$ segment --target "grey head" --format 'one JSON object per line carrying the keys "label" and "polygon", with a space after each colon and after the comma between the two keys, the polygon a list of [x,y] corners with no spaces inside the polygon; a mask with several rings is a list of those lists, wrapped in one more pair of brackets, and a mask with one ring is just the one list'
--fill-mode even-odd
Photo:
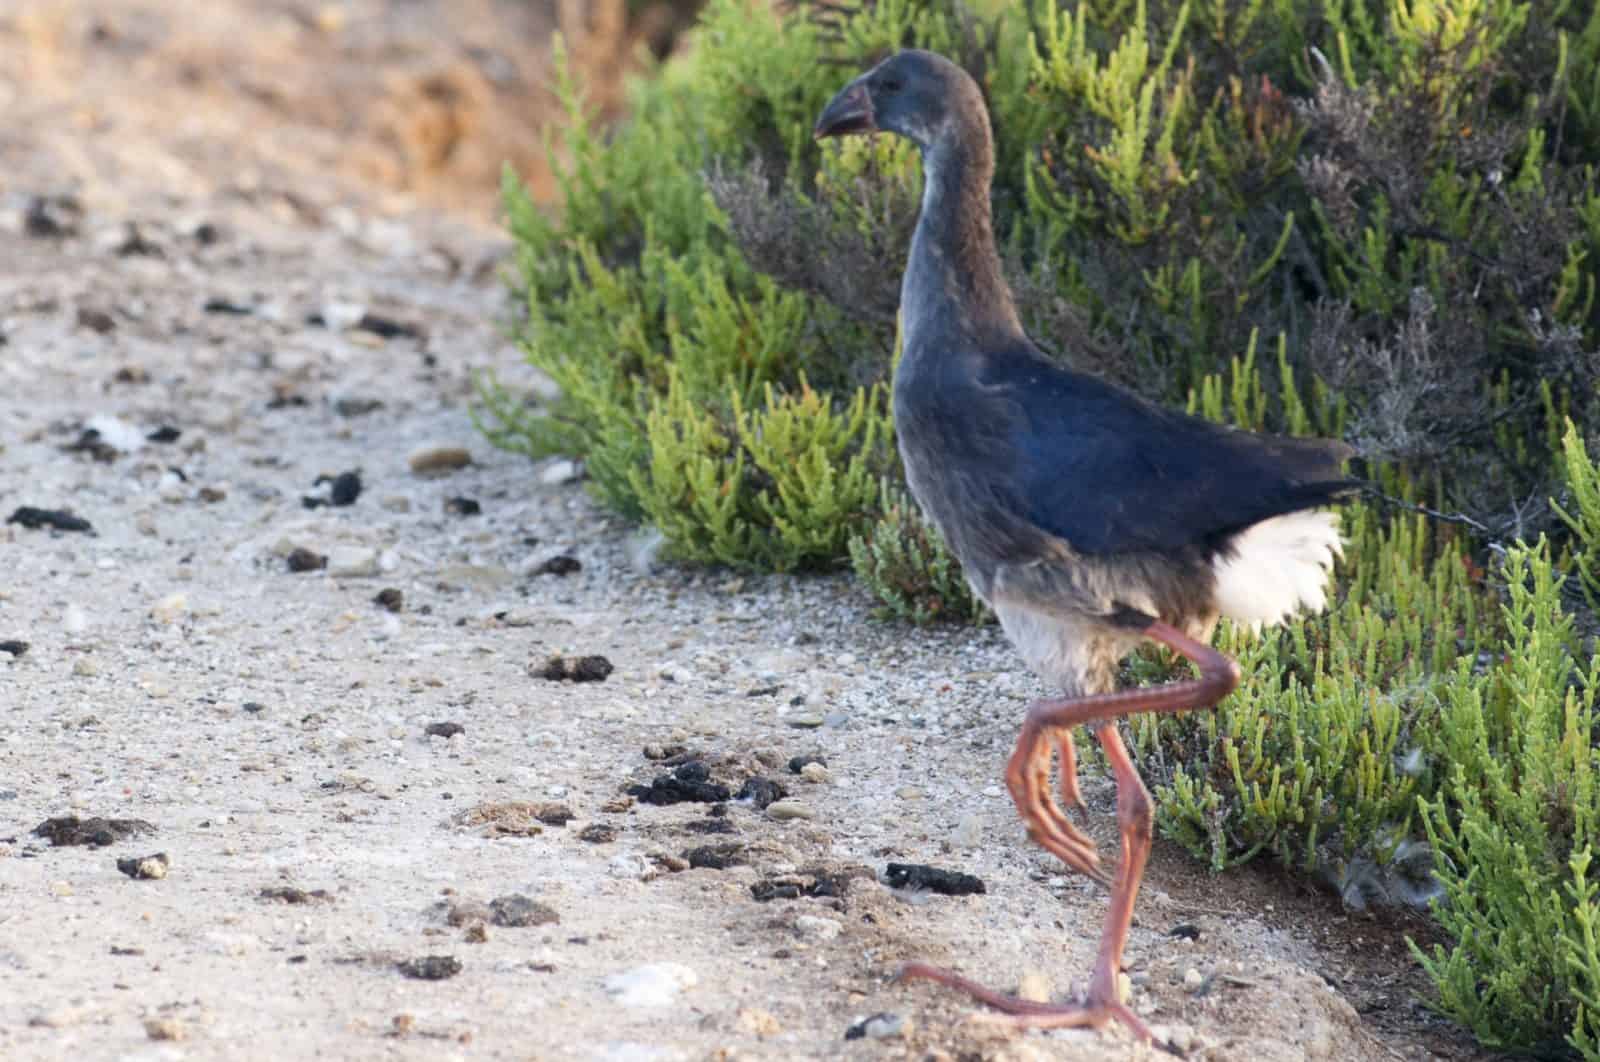
{"label": "grey head", "polygon": [[960,66],[932,52],[906,49],[888,58],[841,89],[823,111],[813,130],[816,138],[882,131],[905,136],[926,152],[958,132],[970,133],[976,124],[988,133],[987,113],[977,83]]}

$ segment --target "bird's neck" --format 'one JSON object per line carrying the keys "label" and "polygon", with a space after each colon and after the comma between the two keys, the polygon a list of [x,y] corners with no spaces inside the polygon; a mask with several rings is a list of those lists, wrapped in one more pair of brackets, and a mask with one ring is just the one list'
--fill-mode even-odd
{"label": "bird's neck", "polygon": [[923,151],[924,195],[902,289],[902,310],[908,354],[928,343],[968,342],[994,344],[1021,338],[1024,333],[1003,274],[993,232],[989,196],[994,160],[987,127],[942,137]]}

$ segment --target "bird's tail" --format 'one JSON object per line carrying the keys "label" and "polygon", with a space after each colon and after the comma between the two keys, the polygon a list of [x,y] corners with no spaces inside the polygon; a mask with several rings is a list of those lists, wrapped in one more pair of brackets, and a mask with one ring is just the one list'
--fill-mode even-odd
{"label": "bird's tail", "polygon": [[1214,563],[1217,605],[1222,614],[1237,623],[1255,628],[1280,623],[1302,609],[1318,612],[1326,606],[1329,574],[1335,559],[1344,552],[1336,513],[1323,510],[1302,510],[1274,517],[1246,527],[1231,540],[1230,549],[1218,555]]}

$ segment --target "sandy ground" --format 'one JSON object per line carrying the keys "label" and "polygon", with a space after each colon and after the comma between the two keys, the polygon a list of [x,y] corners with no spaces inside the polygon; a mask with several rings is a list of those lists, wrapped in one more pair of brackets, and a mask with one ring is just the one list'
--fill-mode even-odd
{"label": "sandy ground", "polygon": [[[486,447],[471,426],[472,374],[491,368],[517,386],[537,385],[503,336],[510,310],[496,276],[506,250],[476,175],[440,189],[357,183],[347,157],[379,135],[335,128],[320,110],[280,106],[269,130],[247,95],[198,92],[194,106],[137,58],[171,45],[176,28],[142,17],[161,4],[75,5],[41,60],[39,23],[0,11],[0,517],[25,506],[75,513],[93,532],[0,524],[0,694],[0,1059],[1082,1059],[1158,1057],[1115,1033],[1009,1033],[971,1020],[972,1007],[936,989],[889,982],[904,959],[951,963],[990,983],[1064,996],[1088,970],[1105,896],[1026,844],[998,778],[1024,704],[1040,691],[992,630],[917,631],[879,623],[844,579],[745,578],[656,565],[641,534],[596,510],[578,482]],[[1415,1002],[1423,986],[1401,941],[1423,923],[1361,918],[1267,870],[1212,877],[1171,846],[1158,845],[1128,955],[1135,1007],[1199,1059],[1485,1058]],[[207,4],[217,54],[336,9],[382,24],[386,5],[281,5]],[[700,776],[735,793],[781,786],[786,799],[652,805],[627,792],[665,775]],[[981,877],[986,893],[953,897],[888,887],[889,862],[925,863]],[[34,828],[69,814],[147,823],[109,846],[53,846]],[[550,657],[604,656],[615,670],[596,683],[541,678]],[[329,82],[358,77],[371,50],[328,48],[305,56]],[[1110,783],[1091,771],[1092,833],[1112,844]],[[409,459],[440,446],[466,448],[471,464],[423,476]],[[70,58],[138,30],[143,50],[83,66]],[[363,488],[351,505],[322,505],[328,478],[357,471]],[[138,880],[117,861],[164,853],[165,877]],[[453,215],[427,211],[411,195],[471,204]],[[295,549],[325,557],[329,567],[290,571]],[[794,774],[790,758],[816,756],[827,766]],[[213,62],[194,81],[213,86],[229,72]]]}

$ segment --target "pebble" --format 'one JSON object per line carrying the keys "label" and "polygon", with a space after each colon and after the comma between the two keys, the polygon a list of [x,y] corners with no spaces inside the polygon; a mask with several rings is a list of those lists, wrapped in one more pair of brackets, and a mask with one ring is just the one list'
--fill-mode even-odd
{"label": "pebble", "polygon": [[1017,996],[1024,1000],[1042,1003],[1046,1003],[1050,1001],[1054,986],[1052,979],[1043,972],[1036,970],[1027,970],[1020,976],[1017,988]]}
{"label": "pebble", "polygon": [[814,819],[816,812],[811,808],[797,800],[779,800],[772,803],[766,808],[767,814],[776,819],[781,820]]}
{"label": "pebble", "polygon": [[582,474],[582,468],[577,462],[567,459],[558,459],[547,464],[539,473],[540,482],[545,485],[553,486],[562,485],[573,482],[580,478]]}
{"label": "pebble", "polygon": [[895,795],[899,798],[905,800],[921,800],[924,796],[924,792],[921,788],[914,786],[904,786],[895,790]]}
{"label": "pebble", "polygon": [[630,852],[616,855],[608,862],[607,869],[609,874],[614,877],[632,880],[649,880],[657,875],[657,867],[642,854]]}
{"label": "pebble", "polygon": [[169,859],[165,853],[156,853],[145,857],[117,859],[116,864],[118,870],[129,877],[138,880],[162,880],[168,875]]}
{"label": "pebble", "polygon": [[960,819],[953,834],[953,841],[958,847],[967,848],[974,848],[979,846],[983,839],[983,821],[978,815],[970,813]]}
{"label": "pebble", "polygon": [[682,991],[696,985],[700,979],[694,970],[683,964],[674,962],[660,962],[646,964],[608,976],[604,983],[605,991],[620,1005],[634,1007],[659,1007],[670,1006]]}
{"label": "pebble", "polygon": [[327,569],[330,575],[338,577],[364,577],[378,574],[378,551],[370,547],[344,545],[334,547],[327,556]]}
{"label": "pebble", "polygon": [[144,1028],[147,1036],[150,1040],[175,1042],[185,1040],[187,1036],[186,1028],[177,1018],[168,1018],[145,1019]]}
{"label": "pebble", "polygon": [[781,1023],[770,1012],[759,1008],[742,1008],[735,1017],[735,1027],[739,1032],[763,1038],[774,1036],[782,1031]]}
{"label": "pebble", "polygon": [[1198,969],[1193,967],[1189,967],[1185,971],[1182,978],[1182,982],[1185,988],[1191,992],[1199,989],[1204,983],[1204,977]]}
{"label": "pebble", "polygon": [[788,717],[786,721],[788,726],[799,729],[813,729],[820,728],[826,720],[821,713],[803,713]]}
{"label": "pebble", "polygon": [[151,617],[160,623],[169,624],[174,622],[184,615],[188,610],[189,604],[187,595],[181,591],[167,595],[153,605],[150,611]]}
{"label": "pebble", "polygon": [[911,1020],[900,1015],[884,1012],[863,1019],[852,1025],[845,1033],[845,1039],[886,1039],[898,1037],[909,1038],[915,1029]]}
{"label": "pebble", "polygon": [[816,784],[824,784],[830,780],[830,775],[827,767],[817,762],[811,762],[803,765],[799,773],[804,780]]}
{"label": "pebble", "polygon": [[794,928],[798,935],[816,941],[829,941],[838,937],[843,929],[842,923],[833,919],[807,914],[801,914],[794,919]]}
{"label": "pebble", "polygon": [[682,684],[692,681],[694,674],[689,668],[674,662],[662,666],[658,672],[659,677],[673,683]]}
{"label": "pebble", "polygon": [[434,475],[457,470],[472,464],[471,452],[465,447],[446,444],[434,444],[415,449],[408,457],[408,464],[411,472],[417,475]]}

